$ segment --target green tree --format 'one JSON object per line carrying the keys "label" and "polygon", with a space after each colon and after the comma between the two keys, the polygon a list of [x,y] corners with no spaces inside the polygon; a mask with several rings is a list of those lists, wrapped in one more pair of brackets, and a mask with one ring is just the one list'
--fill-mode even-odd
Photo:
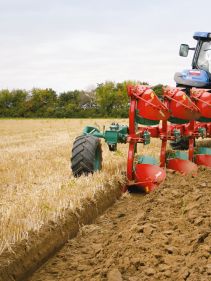
{"label": "green tree", "polygon": [[3,117],[24,117],[26,112],[26,106],[27,92],[24,90],[11,90],[13,91],[5,90],[1,90],[0,93],[0,116]]}
{"label": "green tree", "polygon": [[30,98],[27,103],[27,109],[30,114],[29,115],[36,117],[53,117],[57,106],[57,96],[55,91],[51,89],[39,89],[35,88],[31,91],[31,95]]}
{"label": "green tree", "polygon": [[163,94],[163,90],[162,92],[163,85],[162,84],[158,84],[153,87],[152,88],[156,95],[158,96],[162,96]]}
{"label": "green tree", "polygon": [[79,117],[80,107],[80,99],[81,91],[77,90],[73,90],[75,91],[69,91],[61,93],[58,98],[58,107],[56,113],[57,116],[62,115],[62,117]]}
{"label": "green tree", "polygon": [[128,116],[128,111],[129,105],[128,107],[129,100],[127,92],[127,86],[131,84],[137,84],[137,82],[135,81],[125,81],[117,84],[113,82],[107,81],[107,82],[99,84],[98,85],[96,89],[96,97],[97,105],[99,109],[99,111],[102,117],[122,117],[127,118]]}
{"label": "green tree", "polygon": [[[127,93],[127,86],[130,84],[148,84],[144,82],[142,83],[135,81],[124,81],[120,83],[116,83],[109,81],[98,84],[96,88],[86,91],[77,90],[64,92],[57,96],[55,91],[52,89],[43,89],[35,88],[28,92],[24,90],[14,90],[10,91],[6,89],[0,91],[0,117],[56,117],[60,118],[67,117],[65,118],[98,117],[128,117],[129,99]],[[154,87],[155,92],[159,95],[162,93],[162,85],[158,85]]]}
{"label": "green tree", "polygon": [[115,84],[116,83],[108,81],[104,83],[102,83],[97,85],[96,92],[96,98],[97,104],[99,107],[100,112],[102,116],[107,117],[111,116],[114,109],[117,105],[117,93],[116,89]]}

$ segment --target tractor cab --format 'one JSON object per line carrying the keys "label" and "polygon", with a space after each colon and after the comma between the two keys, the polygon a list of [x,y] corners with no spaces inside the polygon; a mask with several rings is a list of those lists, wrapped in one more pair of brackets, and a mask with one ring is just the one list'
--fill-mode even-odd
{"label": "tractor cab", "polygon": [[211,89],[211,33],[205,32],[195,32],[193,38],[198,41],[195,48],[191,48],[186,44],[181,44],[179,54],[180,56],[187,57],[190,50],[194,50],[194,53],[192,63],[192,70],[184,70],[180,72],[175,73],[174,79],[177,85],[182,87],[189,88],[193,87],[200,88],[206,88]]}

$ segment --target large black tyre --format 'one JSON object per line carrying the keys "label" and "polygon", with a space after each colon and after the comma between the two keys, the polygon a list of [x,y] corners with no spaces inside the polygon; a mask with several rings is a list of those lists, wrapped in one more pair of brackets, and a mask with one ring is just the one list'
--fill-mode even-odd
{"label": "large black tyre", "polygon": [[102,150],[101,146],[100,139],[96,137],[88,135],[83,135],[76,138],[73,144],[71,162],[71,168],[74,176],[77,177],[81,176],[83,174],[88,175],[86,174],[92,173],[98,170],[101,170],[102,166]]}

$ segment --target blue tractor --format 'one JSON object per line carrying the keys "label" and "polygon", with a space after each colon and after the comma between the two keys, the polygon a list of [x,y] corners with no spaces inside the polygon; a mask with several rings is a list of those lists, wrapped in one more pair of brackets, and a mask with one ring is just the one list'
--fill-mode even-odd
{"label": "blue tractor", "polygon": [[[186,44],[181,44],[180,46],[179,55],[183,57],[187,57],[190,49],[194,51],[192,62],[192,69],[186,69],[180,72],[176,72],[174,78],[177,87],[185,88],[187,94],[189,95],[190,90],[192,87],[199,88],[211,89],[211,32],[195,32],[193,37],[197,42],[196,47],[190,47]],[[184,150],[188,149],[188,138],[182,138],[178,141],[172,142],[171,145],[173,149]]]}
{"label": "blue tractor", "polygon": [[189,50],[194,50],[194,53],[192,63],[192,70],[184,70],[180,72],[175,73],[174,79],[177,85],[177,86],[186,88],[187,90],[193,87],[200,88],[206,88],[211,89],[211,33],[207,32],[195,32],[193,38],[198,41],[195,48],[191,48],[186,44],[181,44],[179,54],[180,56],[187,57]]}

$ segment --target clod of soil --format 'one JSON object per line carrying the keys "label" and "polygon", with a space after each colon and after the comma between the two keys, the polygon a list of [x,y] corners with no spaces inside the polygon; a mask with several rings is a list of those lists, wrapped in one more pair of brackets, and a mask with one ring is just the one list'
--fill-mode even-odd
{"label": "clod of soil", "polygon": [[139,194],[129,194],[124,196],[92,225],[82,227],[78,236],[66,244],[64,248],[29,279],[31,281],[49,281],[53,280],[80,281],[109,281],[170,280],[207,281],[211,279],[211,171],[201,167],[197,177],[183,177],[177,174],[169,173],[163,186],[146,196]]}

